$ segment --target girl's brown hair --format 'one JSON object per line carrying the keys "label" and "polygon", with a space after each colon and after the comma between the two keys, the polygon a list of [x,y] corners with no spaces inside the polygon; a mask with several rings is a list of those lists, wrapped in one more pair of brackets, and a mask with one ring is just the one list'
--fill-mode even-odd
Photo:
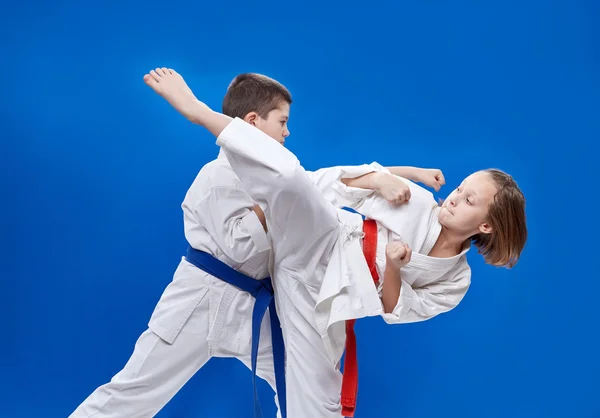
{"label": "girl's brown hair", "polygon": [[488,234],[479,233],[472,238],[472,242],[483,256],[486,263],[496,266],[511,268],[518,262],[528,236],[525,212],[525,198],[514,179],[506,173],[497,169],[487,169],[483,171],[491,176],[497,188],[497,192],[489,208],[487,222],[492,228],[492,232]]}

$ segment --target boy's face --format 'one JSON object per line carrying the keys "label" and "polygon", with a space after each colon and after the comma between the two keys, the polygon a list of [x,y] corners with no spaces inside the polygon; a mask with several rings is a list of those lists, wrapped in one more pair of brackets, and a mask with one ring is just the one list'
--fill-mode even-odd
{"label": "boy's face", "polygon": [[289,119],[290,109],[290,105],[286,102],[284,102],[275,109],[268,113],[266,120],[262,118],[259,115],[253,112],[247,115],[245,121],[255,126],[284,146],[285,140],[290,134],[287,125]]}

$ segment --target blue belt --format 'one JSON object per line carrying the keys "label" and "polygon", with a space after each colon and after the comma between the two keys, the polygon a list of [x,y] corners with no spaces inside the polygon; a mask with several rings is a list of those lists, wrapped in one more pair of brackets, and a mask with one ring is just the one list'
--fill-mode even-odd
{"label": "blue belt", "polygon": [[271,332],[277,393],[282,418],[286,417],[285,353],[283,336],[275,305],[274,292],[270,278],[257,280],[244,275],[207,253],[188,247],[186,258],[189,263],[219,279],[251,294],[256,299],[252,316],[252,338],[251,357],[254,391],[254,403],[255,417],[261,417],[262,415],[257,393],[256,378],[257,355],[259,344],[261,323],[268,307],[270,311]]}

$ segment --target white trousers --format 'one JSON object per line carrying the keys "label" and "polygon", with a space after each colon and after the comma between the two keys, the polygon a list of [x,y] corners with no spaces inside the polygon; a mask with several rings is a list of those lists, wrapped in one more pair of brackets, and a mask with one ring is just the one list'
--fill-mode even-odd
{"label": "white trousers", "polygon": [[338,367],[334,366],[329,358],[323,341],[317,329],[314,311],[324,276],[342,227],[335,207],[326,200],[322,193],[312,182],[293,154],[259,130],[236,118],[223,132],[216,143],[223,148],[234,171],[240,179],[249,195],[263,208],[266,218],[274,256],[274,266],[273,279],[278,312],[282,326],[286,349],[286,362],[287,408],[288,418],[341,418],[340,396],[342,376]]}
{"label": "white trousers", "polygon": [[[137,340],[132,355],[122,370],[107,383],[99,386],[68,418],[153,418],[211,357],[235,357],[242,361],[247,367],[251,368],[249,348],[237,353],[221,348],[210,334],[219,311],[218,303],[223,294],[224,284],[183,261],[174,279],[164,292],[157,306],[149,328]],[[257,365],[257,375],[268,382],[275,391],[275,380],[269,331],[263,326]],[[251,340],[249,335],[234,335],[230,333],[229,337]],[[237,314],[245,314],[249,305],[242,303],[243,309]],[[248,404],[248,416],[252,416],[253,404]],[[161,338],[151,328],[162,329],[158,333],[168,340]],[[269,322],[268,311],[263,321]],[[191,305],[192,313],[186,311]],[[177,308],[182,312],[178,316]],[[173,328],[177,332],[170,334]]]}

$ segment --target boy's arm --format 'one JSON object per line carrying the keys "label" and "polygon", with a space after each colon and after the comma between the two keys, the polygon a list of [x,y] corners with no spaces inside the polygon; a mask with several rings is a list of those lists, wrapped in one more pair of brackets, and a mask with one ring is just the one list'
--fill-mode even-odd
{"label": "boy's arm", "polygon": [[391,166],[386,168],[390,173],[398,176],[406,178],[414,182],[418,182],[420,175],[420,168],[416,167],[408,166]]}
{"label": "boy's arm", "polygon": [[375,162],[368,165],[352,166],[340,166],[321,169],[314,172],[307,172],[312,181],[319,189],[328,201],[337,207],[351,207],[357,211],[367,198],[372,197],[374,190],[388,201],[396,204],[408,201],[411,195],[409,186],[400,177],[416,182],[422,183],[433,188],[438,191],[445,182],[442,172],[438,169],[429,169],[407,166],[384,167]]}
{"label": "boy's arm", "polygon": [[445,179],[441,170],[439,169],[430,169],[408,166],[394,166],[390,167],[386,167],[391,174],[402,177],[417,183],[421,183],[434,189],[437,191],[445,184]]}
{"label": "boy's arm", "polygon": [[379,171],[354,178],[342,178],[341,182],[344,186],[338,185],[339,193],[344,195],[352,193],[352,190],[360,189],[365,190],[374,190],[389,202],[396,204],[407,202],[411,196],[410,187],[399,177],[386,172]]}
{"label": "boy's arm", "polygon": [[375,173],[385,169],[375,164],[354,166],[339,166],[324,168],[314,171],[305,171],[312,182],[321,192],[327,201],[336,207],[349,207],[356,208],[363,199],[373,194],[376,189],[374,184],[369,184],[364,187],[358,187],[351,189],[344,187],[341,182],[347,179],[355,179],[369,173]]}
{"label": "boy's arm", "polygon": [[233,172],[220,170],[218,184],[210,188],[202,198],[197,200],[190,209],[193,213],[193,219],[185,221],[195,223],[204,228],[227,257],[236,262],[243,263],[255,255],[270,249],[270,243],[265,232],[266,228],[262,211],[256,207],[255,203],[245,191]]}
{"label": "boy's arm", "polygon": [[253,208],[253,210],[258,218],[265,232],[268,232],[266,221],[266,218],[264,213],[258,204],[256,204]]}

